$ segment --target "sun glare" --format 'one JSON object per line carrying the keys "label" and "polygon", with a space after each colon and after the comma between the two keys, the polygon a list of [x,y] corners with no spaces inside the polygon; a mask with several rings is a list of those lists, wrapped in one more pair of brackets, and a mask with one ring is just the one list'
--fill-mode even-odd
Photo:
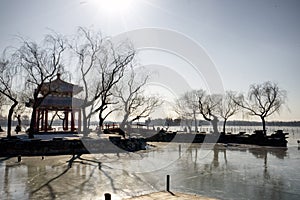
{"label": "sun glare", "polygon": [[95,0],[100,8],[105,12],[112,14],[124,14],[124,13],[129,11],[131,6],[132,6],[133,2],[133,0]]}

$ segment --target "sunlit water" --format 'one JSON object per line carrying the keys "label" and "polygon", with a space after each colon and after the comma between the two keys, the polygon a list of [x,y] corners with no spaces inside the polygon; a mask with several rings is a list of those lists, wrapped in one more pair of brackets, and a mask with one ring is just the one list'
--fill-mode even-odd
{"label": "sunlit water", "polygon": [[168,173],[171,177],[171,190],[182,192],[193,193],[221,199],[300,199],[300,150],[296,141],[300,138],[300,133],[290,134],[288,149],[238,145],[225,146],[221,144],[215,146],[209,145],[171,143],[173,144],[155,143],[156,147],[136,153],[84,155],[74,161],[70,169],[67,162],[72,156],[57,156],[41,158],[42,157],[23,157],[21,162],[17,163],[17,158],[0,158],[0,199],[103,199],[105,192],[112,193],[113,199],[121,199],[125,197],[133,196],[165,189],[165,178]]}

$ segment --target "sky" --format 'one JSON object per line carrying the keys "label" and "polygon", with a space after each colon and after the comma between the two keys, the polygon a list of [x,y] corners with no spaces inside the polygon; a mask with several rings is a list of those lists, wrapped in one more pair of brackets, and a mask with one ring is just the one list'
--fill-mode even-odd
{"label": "sky", "polygon": [[[272,116],[268,119],[285,121],[290,120],[300,120],[300,78],[300,1],[284,0],[253,0],[249,1],[243,0],[132,0],[114,0],[108,1],[95,0],[0,0],[0,50],[16,44],[15,35],[22,35],[38,42],[51,30],[67,35],[73,35],[79,25],[101,31],[104,35],[115,36],[136,30],[153,28],[167,32],[175,33],[173,38],[160,37],[160,41],[174,38],[173,48],[177,48],[177,54],[170,48],[168,52],[161,48],[141,48],[139,60],[142,64],[151,68],[158,68],[164,74],[152,81],[154,82],[165,77],[165,86],[163,90],[167,96],[174,96],[174,83],[184,79],[189,87],[193,88],[210,87],[208,82],[211,78],[204,73],[197,75],[190,61],[193,50],[183,52],[188,59],[184,60],[182,56],[178,55],[179,50],[189,48],[186,44],[179,43],[176,47],[177,36],[190,41],[190,45],[197,44],[199,48],[196,53],[203,50],[203,59],[214,65],[214,75],[221,80],[223,90],[232,90],[247,93],[250,84],[268,81],[273,81],[287,91],[288,99],[280,114]],[[145,41],[153,36],[149,34],[142,35],[141,39]],[[168,70],[164,69],[170,69],[174,70],[173,76],[168,76]],[[150,86],[159,90],[160,84]]]}

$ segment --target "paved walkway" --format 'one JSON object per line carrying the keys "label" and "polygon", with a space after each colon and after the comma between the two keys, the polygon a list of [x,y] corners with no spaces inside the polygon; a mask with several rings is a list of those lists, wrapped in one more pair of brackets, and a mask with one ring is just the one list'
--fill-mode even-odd
{"label": "paved walkway", "polygon": [[169,200],[216,200],[216,199],[205,197],[197,195],[188,194],[180,193],[159,192],[154,192],[156,193],[153,193],[136,197],[134,197],[126,199],[127,200],[160,200],[164,199]]}

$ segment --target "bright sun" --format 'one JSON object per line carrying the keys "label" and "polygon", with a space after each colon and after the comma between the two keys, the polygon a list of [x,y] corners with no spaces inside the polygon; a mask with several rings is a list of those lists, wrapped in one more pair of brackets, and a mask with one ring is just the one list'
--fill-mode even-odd
{"label": "bright sun", "polygon": [[132,4],[133,0],[95,0],[100,8],[104,11],[109,13],[112,14],[124,14],[124,13],[129,11]]}

